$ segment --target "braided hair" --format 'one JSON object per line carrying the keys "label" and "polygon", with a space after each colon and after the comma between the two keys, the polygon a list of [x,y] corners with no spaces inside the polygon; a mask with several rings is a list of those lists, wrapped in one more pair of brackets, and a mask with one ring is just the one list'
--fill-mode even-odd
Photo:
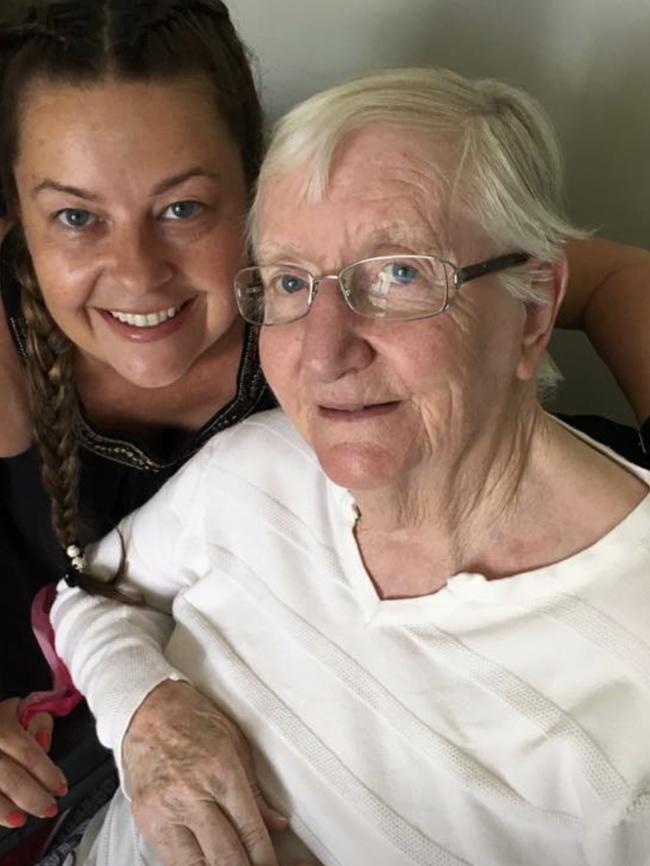
{"label": "braided hair", "polygon": [[43,0],[25,3],[19,0],[15,14],[0,18],[0,215],[13,222],[12,242],[4,245],[20,284],[27,335],[27,371],[31,394],[34,430],[41,457],[43,483],[50,498],[53,530],[68,560],[67,578],[85,589],[128,601],[115,587],[96,580],[85,573],[80,547],[79,479],[80,471],[78,448],[81,411],[73,377],[75,347],[52,318],[45,304],[17,216],[17,195],[13,170],[18,156],[20,111],[27,87],[35,81],[85,85],[108,78],[130,82],[167,80],[198,75],[210,82],[216,110],[240,149],[249,191],[253,186],[261,161],[263,141],[262,114],[247,54],[230,20],[227,8],[221,0]]}

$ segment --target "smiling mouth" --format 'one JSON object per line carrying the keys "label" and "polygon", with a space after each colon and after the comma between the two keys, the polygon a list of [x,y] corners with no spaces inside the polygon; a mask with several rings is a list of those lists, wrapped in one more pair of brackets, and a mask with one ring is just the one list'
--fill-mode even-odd
{"label": "smiling mouth", "polygon": [[176,307],[171,307],[149,313],[129,313],[120,311],[106,310],[109,315],[118,321],[131,327],[139,328],[143,329],[156,327],[176,317],[191,301],[187,301]]}

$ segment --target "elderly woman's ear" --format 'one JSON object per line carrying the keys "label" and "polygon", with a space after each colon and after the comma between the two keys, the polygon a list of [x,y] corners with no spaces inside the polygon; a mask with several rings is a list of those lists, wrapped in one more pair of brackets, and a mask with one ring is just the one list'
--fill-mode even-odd
{"label": "elderly woman's ear", "polygon": [[566,293],[568,281],[568,261],[563,257],[561,261],[554,263],[544,263],[532,283],[531,288],[540,296],[548,300],[539,302],[535,301],[525,302],[525,313],[522,330],[521,343],[521,355],[516,374],[520,380],[525,381],[533,379],[549,343],[559,310]]}

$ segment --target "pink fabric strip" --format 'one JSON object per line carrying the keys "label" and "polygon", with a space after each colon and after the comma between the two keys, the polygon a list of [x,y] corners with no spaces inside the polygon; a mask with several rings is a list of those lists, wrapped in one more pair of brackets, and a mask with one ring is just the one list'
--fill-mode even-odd
{"label": "pink fabric strip", "polygon": [[69,715],[83,699],[82,695],[76,690],[66,666],[55,652],[55,638],[49,615],[56,595],[56,584],[49,584],[41,589],[34,598],[31,610],[32,629],[42,652],[52,672],[52,690],[33,692],[22,700],[19,710],[19,719],[25,729],[38,712],[47,712],[56,717],[63,717]]}

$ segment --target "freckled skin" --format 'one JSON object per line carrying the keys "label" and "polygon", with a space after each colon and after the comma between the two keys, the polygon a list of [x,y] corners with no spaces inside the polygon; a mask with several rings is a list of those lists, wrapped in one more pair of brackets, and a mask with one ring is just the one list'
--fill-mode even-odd
{"label": "freckled skin", "polygon": [[[393,323],[363,319],[348,309],[333,282],[323,284],[308,317],[296,323],[263,329],[261,340],[262,359],[267,378],[288,414],[314,448],[327,474],[339,483],[354,490],[426,486],[436,478],[441,462],[448,468],[468,448],[487,424],[505,410],[514,393],[523,387],[516,370],[521,359],[520,344],[525,315],[523,305],[507,295],[493,276],[465,286],[455,304],[443,315],[421,321]],[[304,179],[302,169],[271,180],[263,192],[259,259],[286,259],[281,250],[302,253],[289,259],[318,273],[332,273],[361,257],[397,252],[436,252],[463,265],[494,254],[487,237],[459,216],[448,222],[446,196],[437,179],[454,155],[449,147],[433,154],[431,143],[422,135],[374,125],[354,135],[338,156],[325,200],[313,204],[299,198]],[[319,407],[348,401],[367,404],[398,401],[395,411],[347,425],[324,419]]]}
{"label": "freckled skin", "polygon": [[[44,298],[55,320],[80,350],[86,362],[140,388],[160,388],[178,382],[205,352],[242,329],[233,300],[232,277],[244,258],[241,234],[247,196],[239,151],[216,114],[212,93],[202,81],[130,83],[108,80],[85,88],[45,82],[28,90],[22,108],[18,157],[15,166],[19,212]],[[179,305],[194,297],[192,312],[183,328],[168,338],[146,343],[125,340],[111,328],[99,311],[151,312]],[[55,216],[66,208],[90,213],[90,224],[71,229]],[[206,172],[156,194],[158,184],[198,166]],[[35,192],[45,179],[91,193],[94,200],[51,189]],[[174,202],[196,202],[191,208],[172,209]]]}

